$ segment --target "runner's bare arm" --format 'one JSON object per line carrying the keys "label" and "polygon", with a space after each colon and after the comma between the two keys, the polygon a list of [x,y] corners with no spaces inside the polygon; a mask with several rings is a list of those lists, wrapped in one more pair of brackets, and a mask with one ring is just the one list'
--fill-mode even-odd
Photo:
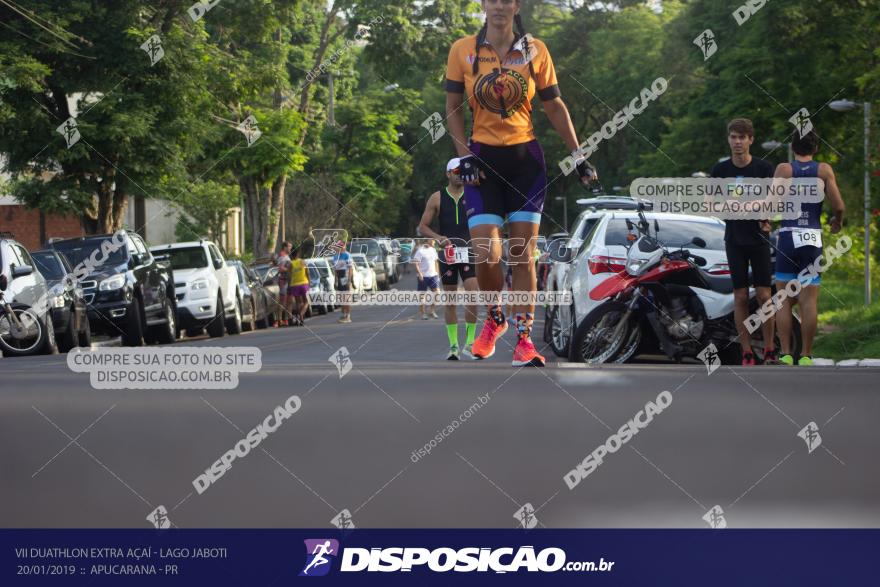
{"label": "runner's bare arm", "polygon": [[434,193],[429,197],[418,227],[418,231],[421,236],[436,239],[443,246],[445,245],[446,237],[432,230],[431,226],[439,212],[441,194],[439,191]]}
{"label": "runner's bare arm", "polygon": [[447,127],[452,138],[457,155],[460,157],[471,155],[468,146],[465,129],[464,100],[464,93],[447,92],[446,105]]}
{"label": "runner's bare arm", "polygon": [[840,231],[842,224],[843,215],[845,211],[845,206],[837,184],[835,175],[831,166],[826,163],[819,163],[819,176],[825,183],[825,197],[829,202],[833,212],[833,217],[831,223],[831,232],[836,233]]}
{"label": "runner's bare arm", "polygon": [[[570,152],[576,151],[579,147],[579,145],[574,127],[568,110],[561,97],[556,97],[542,102],[545,113],[556,131],[560,136]],[[598,173],[595,173],[594,178],[598,180]]]}
{"label": "runner's bare arm", "polygon": [[544,110],[552,125],[564,142],[569,151],[573,151],[577,149],[579,145],[573,125],[568,110],[560,96],[555,98],[542,102]]}

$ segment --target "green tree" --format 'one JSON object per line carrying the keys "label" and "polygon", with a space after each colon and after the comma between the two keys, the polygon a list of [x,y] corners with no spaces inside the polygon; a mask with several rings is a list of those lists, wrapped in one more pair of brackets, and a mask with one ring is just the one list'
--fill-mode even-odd
{"label": "green tree", "polygon": [[[208,98],[202,64],[206,49],[203,38],[192,34],[180,17],[188,4],[182,0],[169,0],[159,4],[135,0],[101,3],[79,0],[64,3],[36,0],[20,12],[0,5],[0,21],[4,26],[0,44],[3,65],[0,84],[0,151],[6,155],[6,168],[14,177],[13,194],[30,206],[45,210],[78,214],[87,232],[109,232],[121,227],[129,195],[148,197],[157,194],[164,181],[182,181],[187,173],[187,162],[201,154],[206,121],[200,116]],[[64,138],[55,129],[73,117],[80,139],[68,148]],[[141,45],[155,34],[165,55],[154,64]]]}
{"label": "green tree", "polygon": [[215,181],[196,182],[177,197],[175,201],[182,213],[175,228],[176,237],[182,241],[206,237],[219,243],[224,232],[230,209],[238,206],[240,195],[238,186],[231,182],[221,183]]}

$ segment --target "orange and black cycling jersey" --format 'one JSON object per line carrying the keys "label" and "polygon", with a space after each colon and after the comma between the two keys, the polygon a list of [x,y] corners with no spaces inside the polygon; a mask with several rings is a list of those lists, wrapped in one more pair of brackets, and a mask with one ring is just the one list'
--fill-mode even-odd
{"label": "orange and black cycling jersey", "polygon": [[465,93],[474,118],[472,140],[486,145],[501,146],[521,144],[535,139],[531,118],[531,102],[536,92],[543,101],[554,99],[560,95],[554,66],[546,45],[539,40],[529,37],[528,54],[532,59],[527,60],[523,38],[516,38],[502,65],[492,45],[484,40],[479,53],[477,75],[473,74],[473,65],[477,56],[476,49],[477,35],[472,35],[455,41],[449,53],[446,77],[446,92]]}

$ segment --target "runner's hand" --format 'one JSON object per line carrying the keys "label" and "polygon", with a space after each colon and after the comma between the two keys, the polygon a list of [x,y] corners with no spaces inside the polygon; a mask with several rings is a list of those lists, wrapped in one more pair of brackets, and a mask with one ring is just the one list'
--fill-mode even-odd
{"label": "runner's hand", "polygon": [[459,159],[460,178],[465,185],[478,185],[482,174],[476,157],[472,155],[469,155]]}
{"label": "runner's hand", "polygon": [[839,233],[842,227],[841,220],[837,218],[833,218],[830,227],[831,234],[835,234]]}

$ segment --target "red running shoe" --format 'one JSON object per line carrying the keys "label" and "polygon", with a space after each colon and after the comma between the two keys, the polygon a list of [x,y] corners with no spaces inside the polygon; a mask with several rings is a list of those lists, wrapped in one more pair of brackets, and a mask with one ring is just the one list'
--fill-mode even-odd
{"label": "red running shoe", "polygon": [[518,367],[525,366],[545,367],[545,358],[538,353],[533,343],[529,337],[520,337],[514,351],[512,365]]}
{"label": "red running shoe", "polygon": [[485,359],[491,357],[495,351],[495,345],[497,341],[508,329],[506,321],[500,325],[495,322],[492,318],[487,318],[484,322],[484,324],[479,336],[474,342],[472,346],[472,350],[473,356],[477,359]]}

